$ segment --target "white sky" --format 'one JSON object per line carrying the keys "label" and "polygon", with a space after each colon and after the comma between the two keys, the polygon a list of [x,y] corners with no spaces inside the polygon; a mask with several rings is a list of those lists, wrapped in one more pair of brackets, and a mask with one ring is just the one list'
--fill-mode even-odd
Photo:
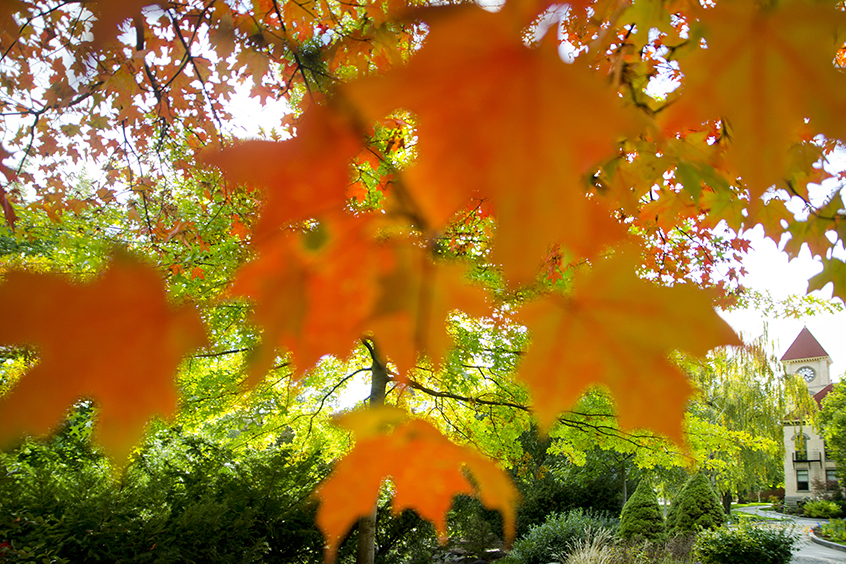
{"label": "white sky", "polygon": [[[730,312],[721,312],[721,316],[748,342],[762,335],[766,322],[770,340],[775,342],[775,352],[780,358],[805,325],[835,362],[829,367],[832,380],[839,380],[846,370],[846,312],[831,314],[822,314],[796,319],[779,319],[765,317],[760,311],[739,310]],[[792,294],[804,294],[807,288],[807,280],[822,270],[822,264],[812,258],[805,247],[798,258],[788,262],[788,256],[779,250],[774,242],[761,236],[762,231],[759,227],[747,235],[752,241],[753,250],[744,263],[749,274],[743,279],[747,287],[761,292],[769,291],[774,299],[783,299]],[[831,298],[831,284],[813,295],[822,298]]]}

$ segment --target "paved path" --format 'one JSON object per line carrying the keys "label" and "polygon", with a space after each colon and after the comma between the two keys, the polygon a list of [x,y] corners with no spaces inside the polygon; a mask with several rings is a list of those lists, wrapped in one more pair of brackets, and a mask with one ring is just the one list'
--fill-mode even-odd
{"label": "paved path", "polygon": [[771,518],[776,517],[785,517],[802,529],[802,537],[791,561],[792,564],[839,564],[846,563],[846,553],[817,544],[812,542],[807,532],[809,528],[814,527],[821,523],[827,522],[827,519],[814,519],[784,515],[771,511],[766,511],[758,507],[737,508],[741,511]]}

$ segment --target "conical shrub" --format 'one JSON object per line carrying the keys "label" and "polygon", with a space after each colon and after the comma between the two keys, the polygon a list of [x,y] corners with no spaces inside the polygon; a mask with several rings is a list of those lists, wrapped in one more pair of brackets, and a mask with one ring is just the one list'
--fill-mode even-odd
{"label": "conical shrub", "polygon": [[662,540],[665,534],[665,528],[663,516],[655,493],[649,480],[641,480],[635,491],[626,503],[622,511],[619,534],[623,539],[640,538],[656,541]]}
{"label": "conical shrub", "polygon": [[672,535],[682,535],[696,532],[702,529],[713,529],[721,526],[727,521],[726,516],[716,494],[704,474],[699,473],[694,475],[689,479],[671,507],[668,517],[667,524],[668,532]]}

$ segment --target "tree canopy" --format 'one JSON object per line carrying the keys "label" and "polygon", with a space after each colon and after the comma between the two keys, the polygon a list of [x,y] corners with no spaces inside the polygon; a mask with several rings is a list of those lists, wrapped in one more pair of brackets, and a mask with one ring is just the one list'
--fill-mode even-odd
{"label": "tree canopy", "polygon": [[[342,501],[344,464],[321,488],[330,554],[347,526],[374,504],[382,478],[393,476],[396,508],[412,507],[441,527],[450,496],[475,490],[488,507],[502,508],[508,525],[516,494],[496,464],[443,434],[494,455],[509,451],[532,415],[544,430],[573,426],[613,437],[667,437],[682,445],[685,404],[694,388],[671,355],[678,351],[696,357],[739,340],[713,309],[740,294],[745,229],[759,224],[792,255],[805,243],[824,263],[809,290],[833,283],[835,296],[846,298],[846,264],[833,253],[846,235],[841,186],[825,166],[846,134],[842,7],[832,2],[578,0],[569,5],[511,0],[496,10],[470,4],[255,0],[251,2],[8,0],[0,11],[3,213],[0,318],[5,393],[0,399],[0,442],[49,431],[78,397],[92,398],[98,406],[97,439],[121,460],[132,450],[150,416],[172,416],[180,400],[213,418],[238,418],[240,433],[265,425],[283,408],[295,432],[313,433],[314,415],[293,415],[304,401],[321,408],[358,373],[388,373],[390,402],[407,411],[374,409],[345,420],[359,441],[349,455],[376,485]],[[257,138],[240,139],[236,115],[245,94],[289,108],[279,127],[261,128]],[[451,464],[434,470],[416,457],[405,475],[374,457],[383,450],[407,461],[409,452],[437,453]],[[596,385],[610,390],[609,412],[579,411],[575,402]],[[257,401],[244,410],[241,389],[254,388]],[[805,204],[799,218],[787,210],[790,198]]]}

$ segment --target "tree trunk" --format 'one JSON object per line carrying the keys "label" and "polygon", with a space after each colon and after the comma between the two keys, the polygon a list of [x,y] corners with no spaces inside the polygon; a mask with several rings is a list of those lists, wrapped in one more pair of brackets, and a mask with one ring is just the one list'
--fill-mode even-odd
{"label": "tree trunk", "polygon": [[373,508],[370,515],[360,518],[358,525],[358,543],[356,564],[374,564],[375,560],[375,542],[376,534],[377,504]]}
{"label": "tree trunk", "polygon": [[625,457],[621,462],[622,487],[622,501],[621,510],[625,505],[627,501],[627,482],[626,461]]}
{"label": "tree trunk", "polygon": [[732,495],[730,491],[723,493],[722,500],[722,505],[725,512],[727,516],[731,516],[731,509]]}
{"label": "tree trunk", "polygon": [[[358,547],[356,564],[374,564],[375,558],[377,510],[378,502],[374,506],[370,515],[360,518],[358,526]],[[374,343],[365,339],[363,343],[370,353],[372,359],[371,374],[371,391],[369,402],[371,408],[383,405],[385,400],[387,384],[390,378],[384,363],[380,360]]]}

